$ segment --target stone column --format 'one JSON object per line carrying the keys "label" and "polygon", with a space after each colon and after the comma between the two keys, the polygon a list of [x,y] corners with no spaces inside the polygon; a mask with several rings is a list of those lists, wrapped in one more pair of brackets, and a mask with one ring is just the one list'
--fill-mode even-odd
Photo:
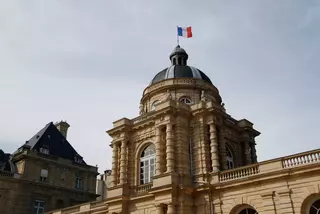
{"label": "stone column", "polygon": [[155,132],[156,141],[155,145],[156,149],[156,171],[155,175],[160,175],[162,173],[161,166],[161,139],[160,134],[161,136],[161,130],[160,126],[157,126]]}
{"label": "stone column", "polygon": [[199,135],[201,150],[201,156],[202,172],[203,174],[207,174],[208,170],[206,158],[208,158],[207,157],[206,153],[210,151],[206,151],[206,143],[205,129],[206,127],[204,123],[204,119],[202,116],[199,121],[200,123]]}
{"label": "stone column", "polygon": [[117,179],[118,163],[118,142],[113,142],[112,147],[112,170],[111,175],[112,173],[112,178],[111,185],[114,186],[117,184]]}
{"label": "stone column", "polygon": [[167,214],[175,214],[174,207],[175,206],[171,203],[168,203],[167,206]]}
{"label": "stone column", "polygon": [[251,153],[252,161],[253,163],[257,163],[257,158],[255,145],[257,144],[253,141],[251,143]]}
{"label": "stone column", "polygon": [[156,210],[156,214],[163,214],[163,209],[162,204],[158,203],[155,204]]}
{"label": "stone column", "polygon": [[174,147],[172,139],[172,124],[168,123],[166,126],[166,140],[167,160],[167,164],[166,169],[167,167],[167,172],[171,172],[174,171]]}
{"label": "stone column", "polygon": [[127,142],[124,138],[124,140],[122,140],[121,145],[121,151],[120,168],[120,184],[122,184],[126,183],[127,167],[126,160],[127,162],[127,156],[126,158],[127,150]]}
{"label": "stone column", "polygon": [[227,168],[226,149],[225,137],[225,133],[224,128],[222,128],[220,129],[219,150],[219,156],[221,165],[221,169],[224,170],[228,169]]}
{"label": "stone column", "polygon": [[252,159],[251,155],[252,153],[250,143],[250,141],[246,139],[244,142],[244,148],[245,160],[245,164],[248,165],[252,164]]}
{"label": "stone column", "polygon": [[217,135],[216,128],[214,123],[211,123],[210,126],[210,139],[211,155],[212,167],[212,171],[215,172],[219,170],[219,165],[218,150],[218,146]]}

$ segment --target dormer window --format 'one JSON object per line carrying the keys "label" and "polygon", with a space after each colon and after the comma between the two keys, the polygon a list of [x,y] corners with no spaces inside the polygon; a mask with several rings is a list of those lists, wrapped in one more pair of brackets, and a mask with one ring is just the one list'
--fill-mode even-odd
{"label": "dormer window", "polygon": [[49,154],[49,149],[44,147],[41,147],[39,151],[41,152],[39,153],[48,154]]}
{"label": "dormer window", "polygon": [[74,156],[74,160],[76,163],[80,163],[81,164],[83,160],[82,157],[78,156],[76,156],[75,158]]}

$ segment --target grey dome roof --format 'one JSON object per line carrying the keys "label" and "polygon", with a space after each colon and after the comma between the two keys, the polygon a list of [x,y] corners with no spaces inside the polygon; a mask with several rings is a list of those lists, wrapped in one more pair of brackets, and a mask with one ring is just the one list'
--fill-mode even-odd
{"label": "grey dome roof", "polygon": [[165,69],[164,69],[157,74],[156,75],[152,80],[151,83],[152,84],[159,82],[163,80],[174,78],[192,78],[204,80],[206,82],[210,84],[212,84],[212,83],[208,76],[205,74],[200,70],[194,67],[186,65],[173,65],[169,67]]}

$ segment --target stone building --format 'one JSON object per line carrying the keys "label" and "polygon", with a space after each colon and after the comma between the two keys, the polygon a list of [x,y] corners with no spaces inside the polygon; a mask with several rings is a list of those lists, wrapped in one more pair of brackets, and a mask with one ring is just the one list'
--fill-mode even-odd
{"label": "stone building", "polygon": [[40,214],[55,209],[61,208],[95,200],[97,196],[95,190],[97,172],[97,168],[89,165],[82,158],[69,143],[66,138],[69,124],[62,121],[54,125],[52,122],[48,124],[15,152],[12,154],[6,154],[0,149],[0,214]]}
{"label": "stone building", "polygon": [[100,214],[104,213],[115,214],[203,214],[207,213],[228,214],[272,214],[288,213],[316,214],[320,213],[320,149],[261,162],[257,162],[256,147],[256,138],[260,133],[253,128],[253,123],[245,119],[237,120],[227,113],[218,89],[214,86],[208,76],[198,69],[187,65],[188,55],[185,50],[177,46],[170,55],[171,66],[158,73],[152,80],[150,84],[143,92],[140,105],[140,115],[133,119],[123,118],[114,122],[112,129],[106,132],[112,137],[111,147],[113,148],[111,182],[108,188],[108,198],[103,201],[88,203],[52,212],[50,214],[67,213]]}
{"label": "stone building", "polygon": [[110,185],[111,181],[111,170],[105,170],[103,175],[102,173],[99,178],[97,180],[96,187],[96,191],[97,195],[100,195],[97,197],[97,201],[101,201],[107,199],[108,194],[107,189]]}

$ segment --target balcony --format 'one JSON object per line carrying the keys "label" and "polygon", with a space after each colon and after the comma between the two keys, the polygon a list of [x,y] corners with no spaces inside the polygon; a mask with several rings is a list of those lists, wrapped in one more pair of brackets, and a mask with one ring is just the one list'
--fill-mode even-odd
{"label": "balcony", "polygon": [[149,191],[152,187],[153,184],[151,183],[146,184],[140,185],[136,187],[136,194],[139,195],[145,194],[149,192]]}
{"label": "balcony", "polygon": [[237,180],[255,176],[259,175],[266,176],[271,173],[294,169],[300,167],[305,167],[320,163],[320,149],[318,150],[314,150],[283,157],[275,159],[265,161],[255,164],[247,166],[224,171],[213,174],[213,177],[218,176],[218,178],[213,180],[220,183]]}

